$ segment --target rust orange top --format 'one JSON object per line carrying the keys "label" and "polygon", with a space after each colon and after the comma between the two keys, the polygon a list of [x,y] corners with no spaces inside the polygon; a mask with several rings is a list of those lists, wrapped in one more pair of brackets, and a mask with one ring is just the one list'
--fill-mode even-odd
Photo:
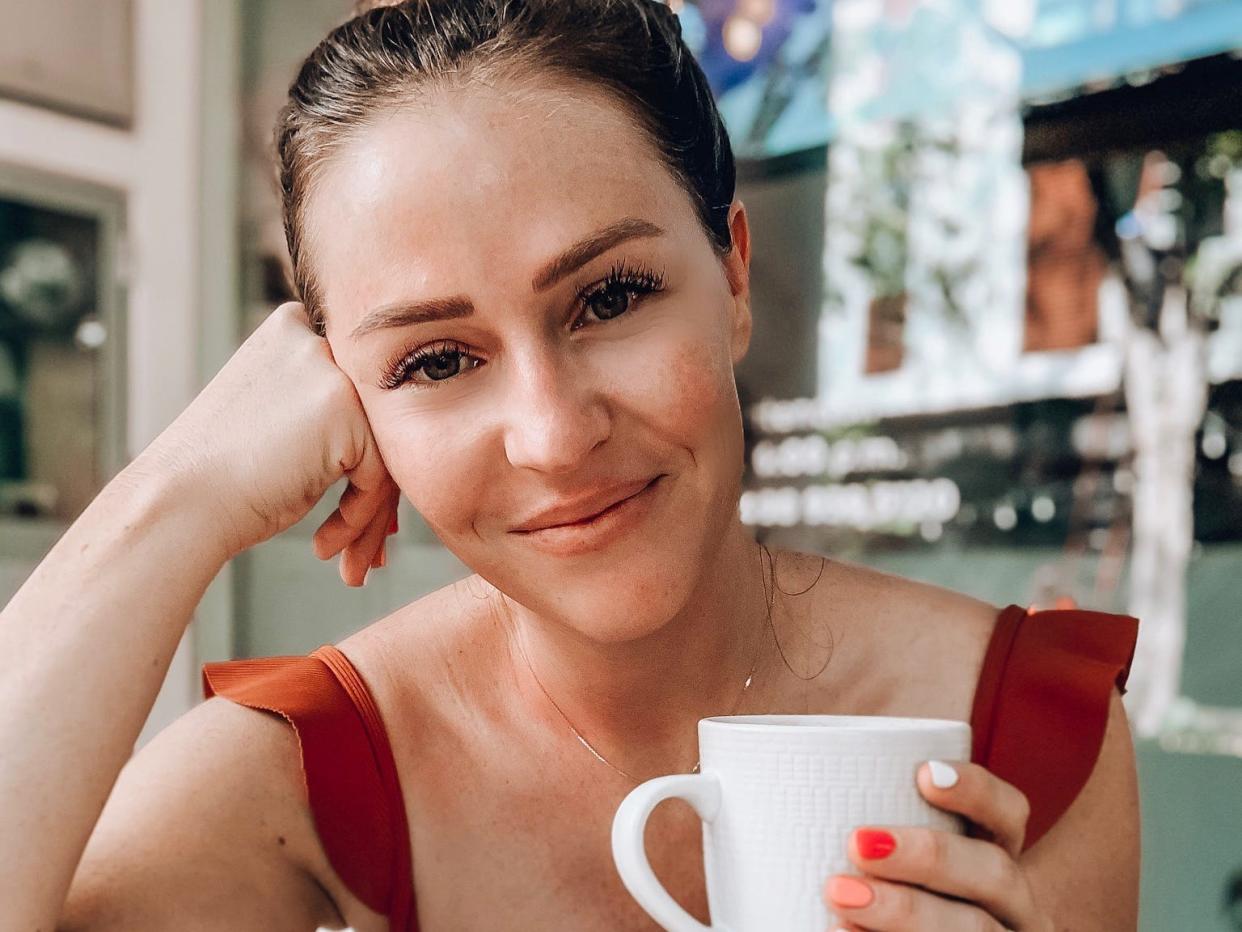
{"label": "rust orange top", "polygon": [[[284,717],[299,739],[308,801],[324,851],[344,883],[371,909],[389,918],[391,932],[418,932],[409,833],[393,757],[380,713],[365,683],[341,650],[325,645],[306,656],[260,658],[207,664],[203,668],[204,696],[219,695],[246,706]],[[1035,844],[1069,807],[1091,774],[1102,743],[1113,685],[1124,693],[1137,638],[1138,620],[1127,616],[1071,609],[1030,612],[1013,604],[1000,612],[976,689],[971,719],[973,738],[972,760],[1025,792],[1031,804],[1025,847]]]}

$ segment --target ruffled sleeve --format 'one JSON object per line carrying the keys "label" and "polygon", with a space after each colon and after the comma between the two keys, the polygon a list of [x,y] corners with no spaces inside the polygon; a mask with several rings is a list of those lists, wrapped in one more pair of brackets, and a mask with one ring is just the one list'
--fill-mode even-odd
{"label": "ruffled sleeve", "polygon": [[354,667],[338,649],[325,645],[307,656],[261,658],[206,664],[201,668],[204,697],[218,695],[242,705],[280,716],[290,723],[298,739],[307,798],[322,846],[337,875],[359,899],[371,909],[390,918],[392,930],[414,929],[408,825],[390,746],[373,698]]}
{"label": "ruffled sleeve", "polygon": [[985,659],[975,695],[972,714],[973,745],[972,760],[1023,791],[1032,805],[1024,847],[1032,847],[1071,805],[1090,776],[1101,749],[1114,685],[1124,694],[1137,640],[1138,620],[1127,616],[1080,610],[1056,610],[1031,613],[1018,606],[1009,606],[999,616]]}

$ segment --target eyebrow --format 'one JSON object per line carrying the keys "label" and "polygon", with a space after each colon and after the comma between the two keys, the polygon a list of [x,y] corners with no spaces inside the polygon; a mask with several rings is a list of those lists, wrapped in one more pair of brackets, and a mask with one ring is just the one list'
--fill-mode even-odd
{"label": "eyebrow", "polygon": [[[665,235],[665,230],[650,221],[630,217],[611,224],[587,236],[544,265],[532,279],[532,289],[537,293],[544,292],[597,257],[626,241],[637,238],[653,238]],[[474,313],[473,303],[463,295],[447,298],[395,302],[370,311],[350,334],[354,340],[379,330],[430,322],[468,317]]]}

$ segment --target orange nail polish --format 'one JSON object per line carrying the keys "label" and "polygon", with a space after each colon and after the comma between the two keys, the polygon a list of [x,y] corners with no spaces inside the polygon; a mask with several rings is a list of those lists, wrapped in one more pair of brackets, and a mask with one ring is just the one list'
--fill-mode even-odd
{"label": "orange nail polish", "polygon": [[863,908],[870,905],[874,899],[874,891],[868,884],[854,877],[837,876],[830,879],[827,886],[828,897],[837,905],[845,908],[854,909]]}

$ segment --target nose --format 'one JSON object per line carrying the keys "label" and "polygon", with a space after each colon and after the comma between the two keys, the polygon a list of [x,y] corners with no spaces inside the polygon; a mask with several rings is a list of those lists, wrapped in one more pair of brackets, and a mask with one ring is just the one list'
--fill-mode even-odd
{"label": "nose", "polygon": [[504,404],[505,454],[512,465],[548,473],[564,473],[579,470],[588,455],[611,435],[611,419],[604,394],[586,365],[561,348],[528,355],[515,369]]}

